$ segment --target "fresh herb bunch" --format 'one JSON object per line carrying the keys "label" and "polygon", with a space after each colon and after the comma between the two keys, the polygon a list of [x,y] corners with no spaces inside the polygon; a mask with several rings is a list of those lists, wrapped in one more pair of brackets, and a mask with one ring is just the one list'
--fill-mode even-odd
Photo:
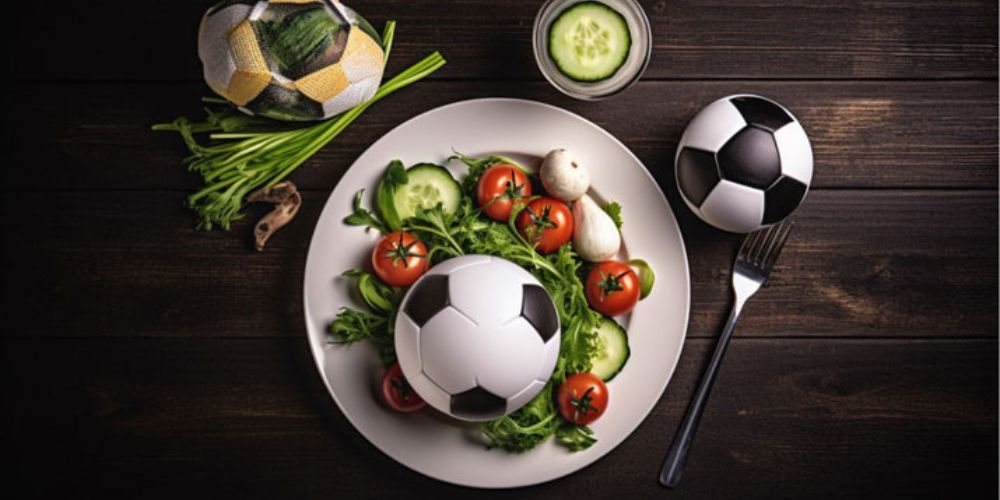
{"label": "fresh herb bunch", "polygon": [[[516,230],[515,221],[525,204],[517,203],[506,223],[493,221],[483,216],[473,203],[474,190],[481,174],[495,163],[519,164],[505,157],[472,158],[459,154],[454,157],[467,165],[469,170],[462,180],[463,197],[455,213],[447,213],[439,206],[420,210],[405,223],[405,229],[424,242],[428,249],[428,259],[432,265],[452,257],[468,254],[484,254],[502,257],[523,267],[533,274],[550,294],[558,312],[561,326],[560,354],[551,378],[541,391],[526,405],[509,415],[482,423],[481,430],[489,440],[489,446],[516,452],[529,450],[555,434],[559,443],[574,451],[584,449],[596,441],[589,428],[564,422],[553,403],[553,391],[569,374],[590,372],[593,359],[600,348],[597,330],[601,315],[589,307],[580,276],[581,260],[568,244],[551,255],[542,255]],[[369,338],[377,343],[391,339],[396,302],[390,310],[373,306],[369,298],[364,300],[370,312],[343,308],[331,325],[331,332],[348,342]],[[388,227],[383,217],[362,207],[362,190],[355,195],[352,213],[344,219],[345,223],[387,232]],[[364,290],[360,278],[358,284],[361,297],[377,294]],[[387,170],[387,176],[400,166],[393,162]]]}
{"label": "fresh herb bunch", "polygon": [[[341,114],[321,122],[303,127],[291,128],[286,124],[262,118],[246,116],[221,99],[205,98],[205,102],[216,107],[207,107],[205,122],[193,122],[183,116],[170,123],[154,125],[152,130],[179,132],[191,154],[184,161],[190,170],[202,176],[205,186],[187,198],[187,205],[196,212],[198,229],[230,228],[232,222],[241,218],[246,196],[257,189],[271,187],[286,177],[310,157],[336,137],[371,105],[398,90],[424,78],[444,65],[445,61],[439,52],[434,52],[381,85],[372,98]],[[389,57],[395,26],[395,21],[387,21],[382,37],[385,59]],[[208,133],[211,145],[203,145],[196,140],[194,134]]]}
{"label": "fresh herb bunch", "polygon": [[330,331],[335,338],[334,343],[350,344],[362,340],[371,340],[378,349],[382,360],[387,366],[396,360],[394,345],[394,326],[396,313],[402,296],[401,289],[385,284],[370,274],[360,269],[355,268],[344,271],[343,276],[357,278],[357,290],[368,311],[343,307],[330,326]]}

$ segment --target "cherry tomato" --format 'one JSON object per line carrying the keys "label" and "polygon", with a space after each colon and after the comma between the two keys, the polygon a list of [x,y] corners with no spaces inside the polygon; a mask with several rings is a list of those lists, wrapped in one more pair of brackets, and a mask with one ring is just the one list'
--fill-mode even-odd
{"label": "cherry tomato", "polygon": [[477,202],[487,216],[497,221],[505,222],[509,219],[515,200],[531,197],[531,186],[527,176],[519,167],[505,163],[499,163],[486,170],[480,177],[477,187]]}
{"label": "cherry tomato", "polygon": [[570,422],[582,425],[588,424],[598,419],[607,409],[609,394],[605,383],[597,376],[591,373],[569,375],[559,388],[557,395],[557,401],[560,412],[564,419]]}
{"label": "cherry tomato", "polygon": [[417,280],[428,268],[426,246],[414,236],[406,232],[398,231],[384,236],[375,247],[372,254],[372,264],[375,272],[382,281],[393,286],[408,286]]}
{"label": "cherry tomato", "polygon": [[398,362],[391,365],[383,376],[381,383],[381,391],[384,402],[392,409],[399,412],[406,413],[414,412],[426,406],[426,402],[415,392],[404,377]]}
{"label": "cherry tomato", "polygon": [[573,217],[569,208],[564,202],[551,198],[544,197],[531,201],[517,216],[516,224],[522,236],[532,243],[537,243],[536,249],[541,253],[545,254],[553,252],[571,239],[573,231]]}
{"label": "cherry tomato", "polygon": [[640,295],[640,283],[637,273],[625,263],[614,261],[605,261],[596,265],[588,274],[585,285],[585,292],[589,303],[595,310],[609,316],[617,316],[629,312],[638,302]]}

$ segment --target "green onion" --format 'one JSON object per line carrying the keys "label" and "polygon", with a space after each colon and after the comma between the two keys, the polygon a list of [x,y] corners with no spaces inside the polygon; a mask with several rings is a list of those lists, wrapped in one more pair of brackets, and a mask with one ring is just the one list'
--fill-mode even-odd
{"label": "green onion", "polygon": [[[198,229],[230,228],[232,222],[241,218],[246,195],[258,189],[271,187],[285,178],[310,157],[336,137],[371,105],[394,92],[426,77],[444,65],[446,60],[436,51],[381,85],[372,98],[341,114],[310,126],[290,129],[277,122],[257,117],[246,116],[229,106],[219,109],[206,108],[207,119],[203,122],[192,122],[183,116],[170,123],[154,125],[152,130],[179,132],[191,154],[185,161],[190,170],[202,176],[205,186],[188,197],[187,206],[196,212]],[[382,37],[386,59],[390,52],[395,25],[395,21],[388,21]],[[193,136],[198,133],[209,133],[210,145],[201,145]],[[205,103],[218,104],[219,99],[209,98]]]}

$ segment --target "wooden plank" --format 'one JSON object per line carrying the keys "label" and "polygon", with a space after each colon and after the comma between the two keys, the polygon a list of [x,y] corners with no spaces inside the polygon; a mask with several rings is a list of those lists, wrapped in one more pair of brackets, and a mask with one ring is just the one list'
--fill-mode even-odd
{"label": "wooden plank", "polygon": [[[657,82],[641,84],[617,99],[587,104],[560,96],[545,84],[422,82],[376,105],[295,174],[294,179],[304,188],[330,189],[354,160],[374,141],[403,121],[429,109],[461,99],[501,95],[539,100],[562,106],[595,121],[624,142],[670,186],[674,150],[686,124],[702,106],[722,96],[743,92],[760,93],[780,100],[798,115],[811,135],[816,159],[815,187],[930,187],[997,188],[997,99],[996,82]],[[187,153],[176,134],[149,132],[149,125],[185,113],[199,115],[201,85],[12,85],[6,86],[3,128],[31,133],[4,136],[3,147],[14,161],[4,178],[4,189],[195,188],[197,179],[180,165]],[[442,137],[446,146],[463,147]]]}
{"label": "wooden plank", "polygon": [[[249,219],[229,232],[198,233],[192,229],[193,216],[182,206],[183,192],[7,193],[0,204],[8,217],[0,270],[6,316],[0,331],[7,336],[296,337],[304,335],[301,296],[306,249],[326,193],[308,192],[298,219],[278,234],[263,253],[251,251]],[[739,327],[739,336],[868,336],[997,337],[997,195],[995,191],[817,191],[812,192],[797,217],[797,228],[769,285],[749,304]],[[671,191],[671,203],[679,215],[691,265],[693,306],[689,336],[701,337],[717,335],[729,303],[729,270],[739,237],[717,231],[696,220]],[[257,207],[253,213],[258,217],[266,207]],[[660,274],[661,283],[673,278]]]}
{"label": "wooden plank", "polygon": [[[419,476],[382,455],[356,433],[325,393],[303,339],[129,339],[99,340],[3,339],[2,375],[5,424],[0,434],[13,460],[7,486],[36,496],[111,497],[175,498],[197,490],[198,496],[255,498],[294,497],[339,498],[406,495],[413,491],[448,495],[473,493]],[[995,341],[735,340],[708,407],[680,488],[671,494],[683,498],[853,498],[873,496],[916,498],[994,498],[997,484],[997,374]],[[565,479],[517,492],[525,498],[642,498],[664,495],[654,477],[713,343],[706,340],[688,340],[673,381],[651,415],[625,443],[597,463]]]}
{"label": "wooden plank", "polygon": [[[653,29],[653,56],[646,76],[652,78],[958,78],[997,76],[997,3],[986,0],[922,0],[900,3],[877,0],[847,0],[839,2],[744,2],[739,0],[671,1],[642,1]],[[3,41],[10,46],[21,46],[28,40],[33,50],[13,50],[6,53],[7,79],[50,80],[198,80],[202,73],[195,49],[195,35],[201,15],[210,1],[153,2],[140,8],[126,1],[99,1],[60,6],[57,15],[47,3],[19,2],[10,5],[12,18],[45,21],[11,23]],[[534,61],[531,43],[532,25],[540,2],[533,0],[467,0],[459,9],[446,9],[436,0],[416,0],[404,2],[364,2],[356,7],[378,27],[389,18],[399,22],[391,68],[401,68],[433,50],[441,50],[450,62],[439,78],[542,79]]]}

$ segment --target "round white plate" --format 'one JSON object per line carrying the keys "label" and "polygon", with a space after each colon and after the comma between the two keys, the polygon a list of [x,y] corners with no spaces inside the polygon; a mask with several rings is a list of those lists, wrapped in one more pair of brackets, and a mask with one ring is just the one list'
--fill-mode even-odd
{"label": "round white plate", "polygon": [[[653,408],[668,384],[680,354],[687,326],[690,296],[688,265],[682,238],[666,198],[641,162],[619,140],[586,119],[556,107],[532,101],[509,99],[476,99],[447,105],[417,116],[393,129],[365,151],[345,174],[328,199],[313,234],[306,263],[304,291],[305,313],[310,345],[322,377],[337,405],[358,431],[383,452],[409,468],[442,481],[474,487],[501,488],[532,485],[571,474],[607,454],[629,436]],[[628,329],[631,356],[622,372],[609,383],[610,399],[607,413],[590,426],[599,440],[586,451],[569,452],[551,439],[531,451],[519,454],[484,448],[476,424],[460,423],[429,409],[413,414],[398,414],[384,408],[377,399],[377,387],[383,368],[371,344],[331,345],[327,328],[341,306],[360,307],[351,294],[351,282],[338,276],[349,267],[368,267],[371,249],[379,235],[341,222],[350,212],[355,193],[364,187],[366,207],[371,207],[378,181],[389,161],[400,158],[407,165],[419,162],[443,162],[455,150],[474,156],[501,153],[525,161],[527,167],[536,168],[541,157],[558,146],[575,150],[593,176],[591,194],[599,199],[619,201],[623,207],[623,257],[642,257],[655,269],[656,283],[651,296],[639,303],[631,314],[618,320]],[[447,165],[457,177],[466,170],[457,161]]]}

